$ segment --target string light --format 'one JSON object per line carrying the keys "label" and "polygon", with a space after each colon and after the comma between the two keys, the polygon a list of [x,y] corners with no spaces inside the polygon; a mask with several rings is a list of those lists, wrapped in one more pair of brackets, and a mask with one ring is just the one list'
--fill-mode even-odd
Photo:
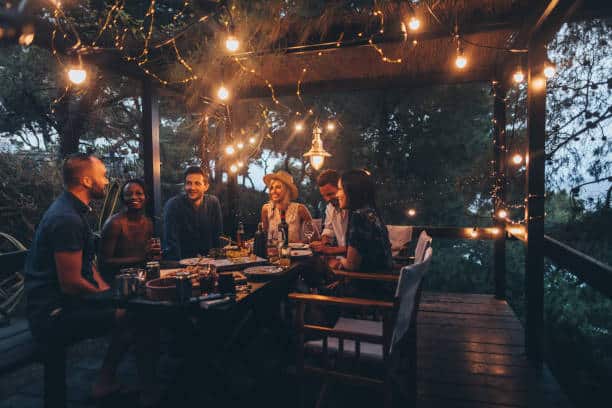
{"label": "string light", "polygon": [[238,166],[234,164],[233,163],[230,167],[230,171],[233,173],[236,173],[238,170]]}
{"label": "string light", "polygon": [[225,148],[225,151],[228,156],[229,155],[233,155],[235,152],[235,150],[233,146],[230,145]]}
{"label": "string light", "polygon": [[523,159],[522,155],[518,154],[514,154],[516,155],[513,155],[512,160],[514,164],[518,165],[522,163]]}
{"label": "string light", "polygon": [[302,122],[296,122],[294,126],[295,131],[300,132],[304,129],[304,126]]}
{"label": "string light", "polygon": [[492,235],[498,235],[500,233],[500,229],[496,227],[493,228],[492,227],[490,231]]}
{"label": "string light", "polygon": [[244,167],[244,163],[241,161],[240,160],[237,164],[238,168],[242,168]]}
{"label": "string light", "polygon": [[409,21],[408,26],[411,31],[415,31],[419,29],[421,24],[420,20],[415,16],[412,16]]}
{"label": "string light", "polygon": [[516,84],[523,82],[525,76],[523,72],[519,66],[513,75],[513,79]]}
{"label": "string light", "polygon": [[498,209],[497,216],[501,219],[506,219],[508,215],[507,211],[504,209],[500,209],[499,211]]}
{"label": "string light", "polygon": [[545,88],[546,83],[545,79],[540,76],[536,76],[536,77],[532,79],[531,84],[534,90],[539,91]]}
{"label": "string light", "polygon": [[459,69],[464,69],[467,65],[467,59],[464,54],[462,46],[458,46],[457,51],[457,55],[455,61],[455,66]]}
{"label": "string light", "polygon": [[416,215],[416,210],[414,208],[410,208],[407,212],[408,216],[413,217]]}
{"label": "string light", "polygon": [[473,239],[474,238],[478,237],[478,232],[475,226],[474,228],[470,230],[470,235]]}
{"label": "string light", "polygon": [[550,63],[552,62],[547,62],[544,67],[543,72],[544,76],[549,79],[553,77],[556,71],[554,64]]}
{"label": "string light", "polygon": [[220,100],[224,101],[228,99],[230,95],[229,91],[225,86],[221,85],[217,92],[217,96]]}
{"label": "string light", "polygon": [[328,121],[326,127],[328,131],[334,131],[336,127],[335,123],[332,121]]}
{"label": "string light", "polygon": [[254,145],[256,142],[256,138],[254,137],[250,137],[249,139],[249,143],[252,145]]}
{"label": "string light", "polygon": [[244,143],[240,142],[238,142],[236,146],[239,149],[237,150],[242,150],[244,147]]}
{"label": "string light", "polygon": [[70,81],[71,82],[76,85],[79,85],[86,81],[87,75],[87,73],[85,69],[80,65],[78,66],[74,66],[69,69],[68,68],[67,74]]}
{"label": "string light", "polygon": [[240,41],[234,36],[230,34],[225,41],[225,46],[227,50],[231,52],[235,52],[239,49],[240,45]]}

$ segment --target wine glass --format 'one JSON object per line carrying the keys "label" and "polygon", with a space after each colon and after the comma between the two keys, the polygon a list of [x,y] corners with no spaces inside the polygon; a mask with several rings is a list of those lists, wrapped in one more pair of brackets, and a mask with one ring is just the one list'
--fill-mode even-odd
{"label": "wine glass", "polygon": [[315,228],[311,221],[305,221],[303,224],[302,233],[303,231],[304,241],[306,244],[310,243],[315,234]]}

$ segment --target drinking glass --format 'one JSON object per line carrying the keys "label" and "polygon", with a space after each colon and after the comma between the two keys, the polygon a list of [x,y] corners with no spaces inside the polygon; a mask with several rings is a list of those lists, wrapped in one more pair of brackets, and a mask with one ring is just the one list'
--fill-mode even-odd
{"label": "drinking glass", "polygon": [[302,231],[303,233],[304,239],[304,243],[310,243],[315,234],[315,228],[311,221],[305,221],[303,225]]}

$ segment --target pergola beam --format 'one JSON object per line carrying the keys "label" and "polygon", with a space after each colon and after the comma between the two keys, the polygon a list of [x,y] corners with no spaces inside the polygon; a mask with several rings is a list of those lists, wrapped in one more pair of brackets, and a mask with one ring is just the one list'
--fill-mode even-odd
{"label": "pergola beam", "polygon": [[[497,215],[499,210],[503,209],[506,197],[506,178],[507,156],[506,125],[506,102],[505,102],[507,86],[504,82],[497,82],[494,86],[493,119],[494,123],[494,162],[497,177],[496,178],[494,188],[496,192],[494,204],[495,224],[501,231],[505,231],[505,221]],[[506,299],[506,233],[499,236],[494,242],[494,261],[495,283],[495,297],[498,299]]]}
{"label": "pergola beam", "polygon": [[158,237],[162,230],[161,225],[162,203],[161,198],[160,163],[160,155],[159,122],[160,124],[158,99],[156,88],[150,79],[145,79],[143,82],[142,105],[142,125],[143,133],[142,138],[144,158],[144,168],[145,184],[152,190],[148,193],[150,197],[147,201],[147,213],[153,219],[155,233]]}
{"label": "pergola beam", "polygon": [[[546,91],[545,78],[542,73],[547,58],[546,51],[546,38],[536,35],[529,41],[527,115],[527,137],[528,151],[526,159],[526,202],[525,209],[526,237],[525,278],[526,318],[525,343],[528,358],[541,365],[543,358],[544,318],[544,215],[545,193],[545,147]],[[544,81],[541,86],[534,85],[535,81]]]}
{"label": "pergola beam", "polygon": [[[437,72],[424,75],[405,75],[390,77],[366,78],[349,78],[301,83],[302,93],[316,94],[336,92],[344,92],[362,90],[401,89],[424,87],[438,85],[488,81],[496,78],[495,68],[492,64],[490,67],[471,70],[467,72]],[[259,86],[241,90],[237,97],[241,100],[271,97],[270,89],[266,86]],[[296,94],[296,83],[273,87],[276,96],[291,96]]]}

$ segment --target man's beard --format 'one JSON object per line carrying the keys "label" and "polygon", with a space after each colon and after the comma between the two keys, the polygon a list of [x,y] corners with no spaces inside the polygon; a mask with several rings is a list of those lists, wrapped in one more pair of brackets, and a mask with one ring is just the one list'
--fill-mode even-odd
{"label": "man's beard", "polygon": [[94,185],[90,191],[90,194],[91,198],[96,199],[100,199],[105,198],[106,194],[106,189],[105,187],[101,187],[97,185]]}

